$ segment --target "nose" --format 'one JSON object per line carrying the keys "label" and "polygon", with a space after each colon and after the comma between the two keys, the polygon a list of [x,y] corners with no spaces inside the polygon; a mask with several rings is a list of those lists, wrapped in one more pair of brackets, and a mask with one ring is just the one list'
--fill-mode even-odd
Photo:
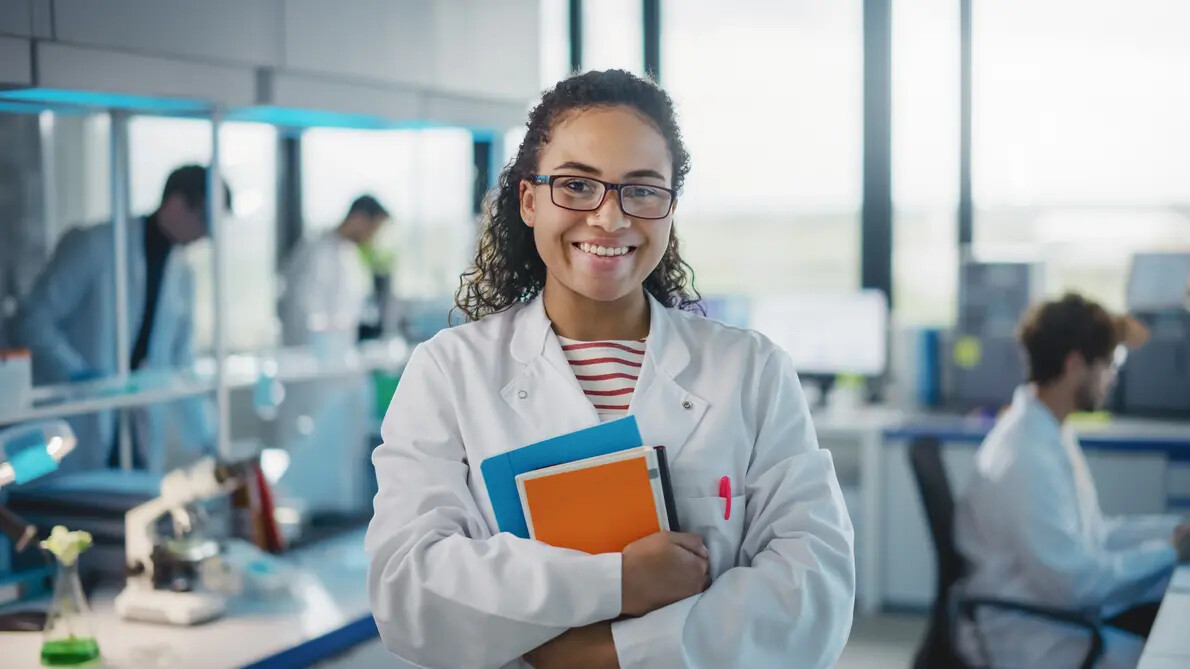
{"label": "nose", "polygon": [[629,227],[630,223],[624,214],[619,201],[619,192],[609,190],[599,208],[589,213],[587,224],[598,227],[610,232]]}

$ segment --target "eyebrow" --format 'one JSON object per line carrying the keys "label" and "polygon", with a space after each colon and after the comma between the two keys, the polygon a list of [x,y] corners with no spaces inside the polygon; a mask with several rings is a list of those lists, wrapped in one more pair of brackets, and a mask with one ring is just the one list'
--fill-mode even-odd
{"label": "eyebrow", "polygon": [[[602,172],[598,168],[576,161],[568,161],[557,166],[555,169],[572,169],[595,176],[601,176]],[[667,181],[665,177],[657,171],[652,169],[639,169],[627,173],[624,178],[628,179],[635,178],[654,178],[663,181]]]}

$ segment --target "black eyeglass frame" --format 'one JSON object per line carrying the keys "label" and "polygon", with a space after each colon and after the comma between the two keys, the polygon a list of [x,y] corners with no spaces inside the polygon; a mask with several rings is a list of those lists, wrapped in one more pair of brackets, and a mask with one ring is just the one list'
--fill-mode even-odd
{"label": "black eyeglass frame", "polygon": [[[554,205],[571,211],[587,212],[597,210],[602,207],[609,192],[614,191],[619,195],[622,188],[634,186],[657,189],[670,193],[670,202],[664,214],[655,217],[643,216],[627,212],[624,208],[622,197],[617,197],[617,204],[623,213],[627,216],[644,220],[661,220],[672,214],[677,198],[677,190],[670,188],[647,183],[633,182],[616,183],[604,181],[590,176],[567,174],[559,174],[555,175],[532,175],[531,182],[535,185],[548,185],[550,189],[551,201]],[[604,188],[603,196],[592,208],[580,209],[558,203],[554,198],[554,190],[553,185],[555,181],[562,178],[575,179],[582,179],[601,184]]]}

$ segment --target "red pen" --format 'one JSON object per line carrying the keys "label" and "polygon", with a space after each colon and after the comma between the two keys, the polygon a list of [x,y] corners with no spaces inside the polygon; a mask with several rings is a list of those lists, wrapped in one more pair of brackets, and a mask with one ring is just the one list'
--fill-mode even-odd
{"label": "red pen", "polygon": [[730,477],[724,475],[719,482],[719,496],[723,498],[725,502],[724,520],[730,519],[732,501]]}

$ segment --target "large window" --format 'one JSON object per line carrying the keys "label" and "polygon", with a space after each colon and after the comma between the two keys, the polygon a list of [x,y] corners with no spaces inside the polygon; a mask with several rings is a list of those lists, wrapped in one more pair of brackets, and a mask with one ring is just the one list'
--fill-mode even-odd
{"label": "large window", "polygon": [[957,300],[957,221],[959,192],[960,86],[959,57],[960,38],[959,3],[952,0],[900,0],[892,3],[893,36],[892,143],[892,180],[894,209],[893,278],[896,321],[901,323],[947,325],[953,322]]}
{"label": "large window", "polygon": [[[644,74],[643,53],[643,8],[641,0],[586,0],[582,5],[582,64],[584,70],[622,69],[638,74]],[[665,11],[677,11],[677,2],[674,7],[667,6]]]}
{"label": "large window", "polygon": [[667,3],[662,14],[662,84],[676,100],[681,126],[692,157],[692,168],[674,220],[701,291],[708,294],[848,291],[859,287],[859,217],[862,181],[862,21],[860,0],[839,0],[827,3],[814,0],[743,4],[728,9],[716,0],[693,0]]}
{"label": "large window", "polygon": [[[227,235],[224,285],[227,297],[229,326],[225,330],[230,351],[244,351],[270,347],[277,343],[276,284],[274,278],[277,135],[273,126],[251,123],[224,123],[220,130],[221,170],[233,194],[233,210],[222,221]],[[171,170],[187,163],[208,164],[211,154],[211,125],[203,120],[140,116],[129,120],[130,212],[135,215],[149,215],[160,205],[163,186]],[[195,330],[196,344],[200,351],[210,351],[213,345],[213,291],[209,240],[202,240],[184,250],[196,276]]]}
{"label": "large window", "polygon": [[393,288],[400,298],[437,299],[453,295],[460,276],[474,248],[476,228],[471,210],[471,194],[473,173],[471,133],[460,129],[372,131],[343,129],[316,129],[305,132],[302,139],[303,215],[307,236],[333,227],[342,221],[352,200],[367,192],[377,197],[393,216],[393,222],[386,234],[396,253]]}
{"label": "large window", "polygon": [[569,23],[570,17],[568,0],[540,0],[539,46],[540,50],[539,61],[541,86],[543,90],[569,75],[570,70],[570,40]]}
{"label": "large window", "polygon": [[1045,262],[1050,293],[1073,288],[1116,308],[1122,307],[1129,256],[1137,250],[1190,250],[1190,89],[1185,82],[1190,50],[1185,28],[1190,22],[1190,4],[1180,0],[1141,0],[1125,3],[1102,0],[1001,0],[974,3],[973,180],[975,207],[975,252],[980,257],[1024,256]]}

